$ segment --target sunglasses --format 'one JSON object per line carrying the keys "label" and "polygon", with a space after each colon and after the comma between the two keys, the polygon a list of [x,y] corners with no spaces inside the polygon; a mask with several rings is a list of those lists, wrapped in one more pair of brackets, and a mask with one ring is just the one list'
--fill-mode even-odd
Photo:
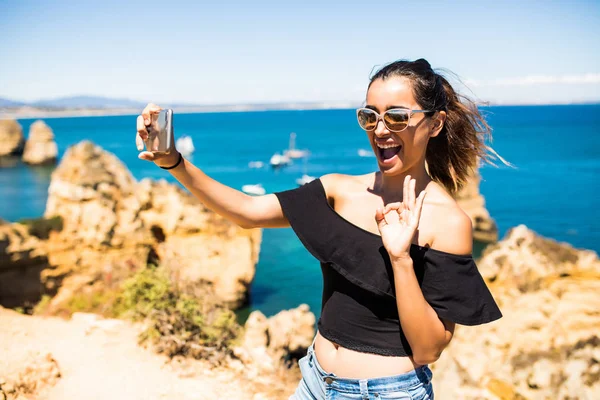
{"label": "sunglasses", "polygon": [[381,115],[372,109],[366,108],[359,108],[357,111],[358,122],[361,128],[367,131],[371,131],[376,129],[379,119],[383,121],[385,127],[392,132],[400,132],[406,129],[409,125],[410,118],[413,113],[419,113],[434,112],[430,110],[412,110],[400,108],[389,109],[382,114]]}

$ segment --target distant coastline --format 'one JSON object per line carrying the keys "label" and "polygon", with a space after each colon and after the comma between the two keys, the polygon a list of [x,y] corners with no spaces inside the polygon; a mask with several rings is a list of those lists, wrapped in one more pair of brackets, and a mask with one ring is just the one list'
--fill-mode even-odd
{"label": "distant coastline", "polygon": [[[16,119],[49,118],[77,117],[98,116],[138,115],[144,107],[125,107],[103,108],[81,107],[49,108],[41,108],[29,106],[23,106],[19,107],[0,107],[0,119]],[[293,110],[343,109],[348,109],[358,107],[358,105],[351,102],[336,102],[310,103],[298,102],[293,103],[251,104],[227,105],[205,105],[207,106],[170,105],[166,104],[164,107],[171,108],[179,114],[190,113],[235,112],[260,111]]]}
{"label": "distant coastline", "polygon": [[[104,116],[138,115],[144,106],[134,107],[35,107],[26,105],[14,107],[0,107],[0,119],[68,118],[77,117]],[[296,102],[292,103],[241,104],[237,105],[230,104],[224,105],[171,105],[165,104],[164,107],[173,109],[177,114],[202,113],[235,112],[292,110],[316,110],[339,109],[352,109],[361,105],[351,102]],[[554,103],[550,104],[514,103],[487,103],[480,105],[484,107],[497,107],[555,106],[578,105],[598,105],[600,102],[577,102],[573,103]]]}

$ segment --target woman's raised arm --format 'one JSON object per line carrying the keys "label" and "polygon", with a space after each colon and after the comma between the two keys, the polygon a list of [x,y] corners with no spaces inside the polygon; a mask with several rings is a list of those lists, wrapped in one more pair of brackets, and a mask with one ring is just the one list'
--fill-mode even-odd
{"label": "woman's raised arm", "polygon": [[[176,167],[168,170],[175,178],[208,208],[244,228],[273,227],[285,227],[290,225],[283,214],[278,198],[273,194],[261,196],[251,196],[223,184],[210,177],[184,158]],[[149,103],[137,119],[137,127],[136,142],[138,150],[144,150],[143,141],[147,139],[148,133],[146,127],[150,124],[152,115],[157,113],[162,109],[158,106]],[[176,165],[179,159],[179,151],[173,151],[165,155],[160,155],[147,151],[142,151],[138,158],[153,162],[157,165],[162,167]]]}

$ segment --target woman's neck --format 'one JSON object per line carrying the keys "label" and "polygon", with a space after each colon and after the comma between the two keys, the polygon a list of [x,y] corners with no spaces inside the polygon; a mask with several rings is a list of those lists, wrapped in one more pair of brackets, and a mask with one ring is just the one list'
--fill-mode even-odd
{"label": "woman's neck", "polygon": [[416,180],[415,196],[418,196],[419,194],[432,180],[426,170],[424,165],[418,165],[398,175],[386,175],[379,172],[376,173],[374,188],[382,197],[385,204],[391,202],[402,201],[403,197],[403,189],[405,177],[409,175]]}

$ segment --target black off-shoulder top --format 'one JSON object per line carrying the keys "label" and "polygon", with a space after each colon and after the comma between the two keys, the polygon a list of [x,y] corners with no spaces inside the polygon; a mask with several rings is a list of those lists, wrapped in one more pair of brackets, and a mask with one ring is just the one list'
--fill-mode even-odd
{"label": "black off-shoulder top", "polygon": [[[412,356],[412,350],[401,328],[395,297],[394,277],[390,259],[380,236],[356,226],[337,213],[328,203],[325,190],[319,178],[298,188],[275,193],[281,205],[283,212],[299,239],[311,254],[320,262],[324,282],[321,314],[318,324],[320,335],[344,347],[358,351],[390,356]],[[478,325],[499,319],[502,315],[470,255],[456,255],[412,244],[410,251],[416,275],[424,297],[440,318],[464,325]]]}

